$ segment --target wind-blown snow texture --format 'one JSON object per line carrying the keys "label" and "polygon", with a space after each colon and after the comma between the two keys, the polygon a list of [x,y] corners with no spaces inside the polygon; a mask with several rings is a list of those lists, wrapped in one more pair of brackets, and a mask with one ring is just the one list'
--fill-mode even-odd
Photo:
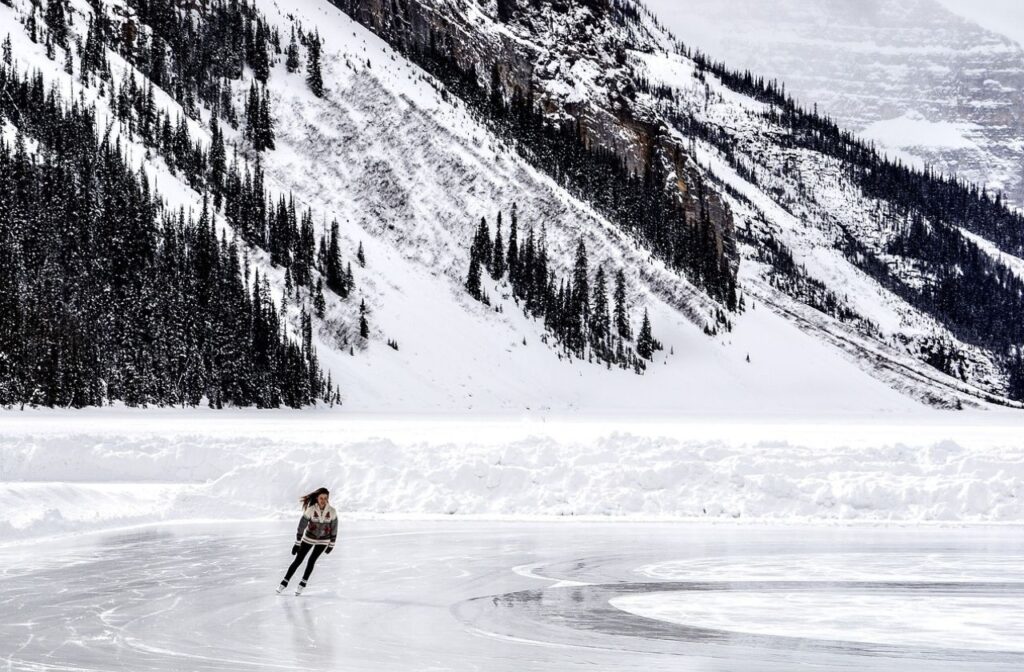
{"label": "wind-blown snow texture", "polygon": [[0,437],[0,529],[4,538],[49,535],[55,532],[182,519],[212,519],[292,516],[298,489],[330,486],[333,504],[345,515],[533,517],[627,517],[637,519],[702,519],[726,521],[1019,522],[1024,516],[1024,450],[1019,441],[1020,421],[1004,414],[973,416],[986,425],[945,424],[937,412],[887,421],[850,417],[818,426],[784,421],[694,420],[685,425],[657,422],[565,422],[395,420],[387,418],[333,420],[326,413],[227,414],[197,413],[184,424],[177,412],[120,414],[97,412],[72,417],[56,413],[47,427],[33,421],[14,423]]}

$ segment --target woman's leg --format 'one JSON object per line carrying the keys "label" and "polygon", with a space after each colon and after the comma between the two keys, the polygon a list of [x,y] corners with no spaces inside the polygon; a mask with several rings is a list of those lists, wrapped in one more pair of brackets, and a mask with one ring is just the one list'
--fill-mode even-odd
{"label": "woman's leg", "polygon": [[314,568],[316,561],[325,550],[327,546],[321,545],[314,546],[308,562],[305,568],[302,580],[303,586],[307,582]]}
{"label": "woman's leg", "polygon": [[282,582],[283,585],[286,585],[305,558],[307,554],[312,547],[312,545],[302,541],[296,554],[295,558],[289,567]]}

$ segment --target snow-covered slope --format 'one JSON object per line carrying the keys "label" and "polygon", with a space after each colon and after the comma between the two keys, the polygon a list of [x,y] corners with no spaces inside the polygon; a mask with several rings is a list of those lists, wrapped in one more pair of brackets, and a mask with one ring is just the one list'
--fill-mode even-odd
{"label": "snow-covered slope", "polygon": [[[337,218],[349,251],[362,242],[369,263],[356,271],[357,293],[347,301],[331,299],[325,320],[316,322],[316,341],[321,361],[343,389],[346,410],[421,411],[629,410],[656,413],[752,410],[813,412],[915,408],[921,400],[947,406],[976,403],[999,381],[984,353],[962,348],[973,355],[965,382],[937,372],[917,359],[917,337],[952,339],[944,329],[883,290],[834,252],[821,207],[831,199],[848,207],[844,225],[872,227],[871,203],[851,190],[821,156],[806,156],[806,172],[822,179],[819,195],[800,204],[807,217],[782,210],[765,193],[734,176],[709,145],[695,144],[690,164],[747,195],[750,201],[727,197],[738,225],[753,234],[760,228],[787,242],[810,273],[845,294],[854,310],[878,327],[878,333],[860,331],[797,302],[772,287],[751,243],[742,247],[741,280],[747,310],[729,317],[734,329],[709,338],[704,331],[721,307],[582,202],[530,165],[431,78],[326,0],[297,0],[284,6],[271,0],[255,0],[256,7],[285,35],[297,24],[322,36],[325,97],[313,97],[300,74],[288,74],[280,57],[267,81],[278,144],[262,158],[271,193],[293,193],[299,203],[312,208],[317,225]],[[600,263],[626,270],[631,305],[648,308],[663,349],[644,376],[560,357],[557,349],[544,343],[544,325],[523,316],[505,286],[486,286],[500,312],[471,300],[462,288],[468,263],[468,243],[479,218],[507,211],[517,203],[521,229],[545,227],[551,263],[561,276],[569,270],[576,241],[585,240],[593,269]],[[757,143],[768,130],[751,112],[758,104],[718,87],[705,90],[693,80],[692,63],[669,52],[671,40],[651,31],[663,53],[630,51],[628,65],[678,88],[710,118],[728,119],[738,130],[735,141]],[[109,101],[46,58],[44,46],[30,41],[19,21],[31,3],[16,0],[14,9],[0,5],[0,23],[11,35],[15,60],[22,69],[38,69],[58,90],[96,102],[102,116]],[[602,95],[601,70],[585,60],[565,72],[557,67],[557,45],[546,44],[552,58],[549,90],[564,101]],[[202,199],[154,157],[122,138],[169,204],[198,208]],[[361,299],[370,307],[370,342],[353,348],[352,325]],[[484,35],[512,35],[477,9],[462,7]],[[285,276],[257,251],[254,260],[281,290]],[[74,31],[82,32],[91,9],[85,0],[74,0]],[[110,52],[115,78],[123,77],[129,66]],[[195,137],[209,138],[203,122],[190,121]],[[161,107],[177,109],[168,96],[157,96]],[[786,160],[782,155],[765,155],[764,162]],[[639,105],[658,105],[640,95]]]}
{"label": "snow-covered slope", "polygon": [[[340,369],[353,409],[609,409],[628,407],[654,411],[700,408],[838,408],[903,406],[907,403],[875,385],[837,353],[821,347],[769,311],[755,309],[740,318],[733,333],[718,340],[708,339],[690,316],[708,314],[710,302],[684,280],[666,270],[608,224],[501,145],[460,106],[446,103],[421,73],[337,9],[318,0],[301,0],[288,9],[305,25],[316,25],[326,39],[324,54],[327,99],[315,102],[299,80],[280,92],[278,135],[285,148],[267,155],[268,174],[315,208],[343,216],[352,245],[365,239],[370,262],[364,274],[374,283],[374,321],[383,336],[399,340],[399,353],[372,343],[369,356],[326,360]],[[468,263],[466,244],[479,216],[493,217],[496,208],[518,203],[522,223],[546,226],[555,264],[566,270],[576,238],[584,237],[595,264],[601,259],[628,269],[636,303],[648,304],[667,352],[645,377],[560,361],[556,352],[539,344],[542,330],[507,302],[501,316],[473,303],[460,288]],[[271,19],[286,20],[271,3],[260,5]]]}
{"label": "snow-covered slope", "polygon": [[[989,353],[959,341],[945,326],[910,305],[860,269],[842,249],[844,237],[852,236],[891,264],[894,273],[912,283],[925,281],[929,274],[909,260],[889,255],[886,244],[897,231],[889,204],[866,196],[848,177],[841,161],[810,150],[778,146],[772,137],[783,131],[763,118],[764,105],[738,96],[710,75],[698,82],[686,57],[666,54],[636,55],[639,66],[654,81],[679,88],[684,97],[683,107],[728,135],[733,164],[752,170],[753,178],[742,178],[725,158],[720,148],[695,140],[695,155],[736,194],[727,198],[740,223],[746,285],[751,292],[781,309],[790,299],[771,287],[772,270],[761,261],[760,253],[766,240],[776,240],[791,252],[801,271],[834,293],[838,301],[856,315],[844,325],[821,319],[820,311],[810,318],[829,332],[841,332],[864,345],[860,355],[870,360],[874,351],[884,358],[892,345],[911,353],[928,349],[938,342],[952,344],[965,358],[958,374],[964,381],[974,381],[989,389],[998,385],[1000,374]],[[987,245],[986,251],[1013,269],[1020,261]],[[913,364],[907,366],[928,377],[932,373]]]}
{"label": "snow-covered slope", "polygon": [[[859,269],[844,247],[847,235],[873,254],[885,255],[899,223],[890,203],[868,197],[847,177],[844,162],[811,150],[794,150],[787,139],[789,131],[763,118],[769,107],[730,90],[698,71],[691,58],[678,54],[675,40],[642,11],[558,7],[520,8],[520,17],[509,23],[498,22],[486,6],[481,10],[454,1],[426,0],[412,7],[412,29],[407,30],[386,4],[375,3],[352,10],[359,19],[396,44],[421,39],[426,30],[469,35],[453,53],[463,66],[485,71],[495,61],[504,87],[522,91],[525,87],[555,115],[576,118],[591,142],[610,146],[642,170],[647,153],[673,161],[683,193],[690,193],[695,176],[705,175],[728,193],[726,218],[744,243],[740,274],[748,290],[807,330],[852,354],[864,366],[896,386],[934,403],[956,405],[948,389],[998,392],[1006,382],[997,355],[958,341],[947,325],[930,318]],[[766,291],[770,274],[761,264],[766,236],[794,254],[804,280],[821,284],[845,314],[844,324],[791,304],[790,297],[806,304],[806,297]],[[714,148],[689,134],[685,127],[688,117],[715,131],[726,146]],[[952,379],[921,363],[932,351],[953,351],[959,364],[945,367]],[[922,274],[911,260],[893,259],[892,268],[899,281],[920,286]],[[745,167],[759,166],[752,181],[739,177],[721,150],[740,154]],[[994,254],[999,263],[1016,263]]]}

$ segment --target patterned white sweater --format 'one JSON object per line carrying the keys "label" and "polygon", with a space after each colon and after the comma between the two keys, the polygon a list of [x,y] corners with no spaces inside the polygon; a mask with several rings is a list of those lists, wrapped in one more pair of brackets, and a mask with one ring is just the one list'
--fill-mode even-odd
{"label": "patterned white sweater", "polygon": [[331,548],[335,545],[338,531],[338,520],[336,510],[329,504],[324,510],[315,504],[306,508],[298,525],[296,537],[296,542],[303,542],[314,545],[326,545]]}

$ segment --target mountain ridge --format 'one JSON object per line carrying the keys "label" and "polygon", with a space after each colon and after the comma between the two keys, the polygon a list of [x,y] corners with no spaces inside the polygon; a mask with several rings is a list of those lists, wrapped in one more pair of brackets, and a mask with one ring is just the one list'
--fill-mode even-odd
{"label": "mountain ridge", "polygon": [[[618,407],[692,408],[775,406],[816,408],[827,388],[837,406],[904,407],[904,401],[885,388],[895,387],[914,398],[945,407],[999,402],[1006,384],[997,362],[963,344],[970,367],[949,376],[926,362],[917,347],[926,340],[907,326],[944,337],[941,326],[887,295],[873,280],[853,268],[826,280],[794,270],[807,264],[815,248],[793,244],[795,263],[786,265],[782,247],[771,254],[800,302],[774,286],[751,232],[763,224],[779,239],[779,224],[737,195],[751,187],[712,146],[665,124],[652,124],[663,147],[685,148],[685,188],[700,182],[724,204],[714,229],[718,254],[738,276],[737,311],[731,311],[723,294],[715,298],[700,291],[712,267],[688,266],[696,286],[679,275],[684,266],[666,266],[664,252],[649,249],[643,238],[602,214],[580,184],[540,170],[522,151],[523,140],[496,134],[478,102],[453,95],[453,88],[416,69],[325,2],[295,2],[287,16],[275,4],[261,0],[255,4],[281,36],[281,54],[271,51],[266,93],[275,120],[276,148],[264,153],[261,165],[274,195],[290,192],[313,213],[315,234],[325,233],[331,218],[338,218],[346,257],[362,243],[367,267],[356,266],[356,291],[350,299],[329,298],[324,320],[315,320],[312,337],[322,365],[341,384],[347,408],[593,409]],[[656,334],[667,347],[644,377],[613,371],[570,357],[546,340],[544,325],[523,314],[506,283],[489,281],[486,290],[497,303],[487,308],[472,300],[462,287],[468,265],[468,245],[480,216],[491,217],[518,201],[524,225],[546,232],[552,266],[562,276],[570,271],[573,250],[583,237],[594,269],[598,263],[627,269],[629,303],[650,308]],[[284,72],[284,44],[291,26],[322,33],[325,98],[312,96],[301,76]],[[856,286],[874,319],[885,313],[871,295],[895,304],[884,336],[863,332],[824,313],[848,314],[828,305],[848,286]],[[666,93],[651,83],[666,62],[655,53],[640,73],[633,99],[648,105]],[[273,266],[261,250],[251,250],[280,298],[288,284],[287,269]],[[287,315],[295,336],[302,332],[301,311],[311,296],[292,289]],[[686,58],[664,51],[669,63],[689,67],[690,94],[709,93]],[[713,85],[724,107],[763,106]],[[370,318],[370,339],[360,340],[354,326],[364,301]],[[208,143],[209,112],[200,106],[200,116],[187,124]],[[814,337],[799,334],[760,305],[770,305]],[[483,67],[467,90],[488,91]],[[698,198],[691,200],[688,221],[704,216]],[[811,271],[843,262],[840,256],[826,257]],[[720,102],[709,94],[697,99],[710,110]],[[90,5],[71,3],[80,17],[90,16]],[[245,150],[242,132],[224,131]],[[247,86],[255,72],[245,66],[240,82]],[[761,207],[775,213],[779,205],[760,198]],[[865,368],[886,385],[861,378]],[[742,224],[730,232],[724,213]],[[234,90],[235,104],[241,109],[245,92]],[[642,52],[626,50],[621,56],[635,61]],[[18,42],[19,54],[30,51],[28,39]],[[515,92],[501,101],[507,113]],[[821,251],[835,244],[820,238]],[[814,225],[803,234],[822,235]],[[200,193],[187,197],[197,207]],[[593,135],[587,153],[602,136]],[[162,178],[164,188],[178,179]]]}
{"label": "mountain ridge", "polygon": [[[694,134],[703,135],[701,139],[714,140],[716,133],[722,134],[722,142],[726,143],[726,158],[735,165],[735,158],[732,145],[754,145],[750,138],[739,137],[720,130],[736,122],[735,115],[757,117],[767,112],[763,106],[775,107],[782,116],[775,119],[771,124],[793,124],[793,129],[781,128],[768,135],[762,135],[760,141],[771,151],[775,151],[776,136],[787,142],[786,136],[796,138],[798,147],[806,141],[800,139],[805,127],[809,133],[818,134],[819,139],[808,144],[812,158],[822,151],[831,152],[851,141],[845,139],[829,120],[818,120],[816,116],[800,111],[791,100],[780,94],[768,84],[755,84],[757,79],[746,79],[712,63],[700,54],[692,54],[676,43],[671,36],[660,29],[655,19],[639,6],[628,3],[520,3],[504,27],[496,27],[500,20],[491,15],[477,16],[478,9],[469,9],[466,3],[439,1],[414,3],[417,20],[410,22],[393,19],[389,13],[393,11],[396,16],[402,16],[403,6],[372,3],[351,8],[355,16],[401,49],[406,49],[416,61],[418,51],[413,45],[426,34],[433,44],[439,41],[432,28],[424,29],[417,21],[423,22],[423,17],[441,15],[439,34],[451,29],[446,26],[457,25],[463,34],[475,33],[475,40],[453,53],[453,58],[472,58],[459,53],[491,53],[493,58],[508,58],[502,46],[509,41],[504,36],[508,31],[519,30],[513,43],[528,45],[523,48],[532,53],[542,53],[555,40],[543,30],[538,31],[537,26],[549,26],[549,33],[561,35],[560,31],[572,31],[569,27],[562,29],[557,27],[559,21],[572,25],[587,26],[587,30],[603,39],[608,44],[630,45],[634,54],[655,53],[659,51],[679,53],[680,65],[688,63],[683,72],[676,72],[673,76],[685,82],[687,78],[698,80],[690,86],[691,101],[683,101],[682,107],[690,106],[674,124],[656,111],[667,100],[666,105],[680,107],[678,101],[672,100],[679,92],[673,92],[673,80],[663,78],[653,87],[646,84],[646,74],[627,68],[623,81],[615,82],[612,68],[601,69],[612,57],[609,52],[615,52],[615,62],[624,62],[624,56],[613,48],[602,50],[587,43],[568,48],[569,55],[557,51],[546,64],[542,59],[538,69],[553,77],[552,81],[530,82],[530,86],[537,86],[544,94],[531,92],[531,101],[534,95],[542,99],[539,104],[556,117],[567,114],[571,115],[576,106],[576,98],[581,90],[589,91],[588,101],[600,109],[603,101],[621,115],[626,114],[622,107],[619,92],[626,90],[636,91],[632,108],[642,110],[647,105],[647,126],[660,126],[667,136],[675,135],[677,146],[685,146],[694,139]],[[930,324],[929,330],[939,333],[934,337],[922,337],[915,333],[904,333],[898,337],[907,349],[920,348],[918,355],[931,363],[949,359],[947,350],[955,352],[954,358],[965,362],[973,372],[960,368],[956,374],[965,380],[981,377],[991,389],[1000,390],[1005,384],[1014,389],[1019,385],[1019,364],[1015,364],[1014,345],[1009,345],[1009,352],[996,352],[994,356],[985,354],[972,344],[959,343],[932,319],[932,315],[923,315],[925,322]],[[934,303],[929,297],[931,289],[922,289],[919,282],[921,269],[932,262],[907,259],[918,268],[905,278],[899,275],[903,261],[895,265],[896,276],[881,270],[886,264],[872,262],[860,270],[876,276],[875,280],[890,283],[890,289],[899,292],[916,306],[903,312],[913,314],[923,308],[932,312],[941,320],[950,319],[947,315],[935,312]],[[842,256],[862,257],[866,254],[888,254],[888,241],[873,253],[859,242],[858,236],[868,235],[872,245],[889,236],[902,225],[889,221],[880,227],[876,225],[860,232],[851,234],[844,224],[838,227],[846,232],[837,240],[833,234],[832,246],[846,249]],[[739,106],[721,104],[717,107],[732,117],[724,119],[701,119],[699,106],[707,107],[712,95],[704,82],[706,70],[744,93],[737,94],[727,87],[714,89],[719,100],[730,99],[731,103],[740,102]],[[882,159],[872,158],[871,149],[865,145],[848,155],[888,171],[887,175],[890,180],[903,179],[903,168],[895,166],[889,169]],[[1010,218],[1005,224],[1014,228],[991,229],[1001,235],[1008,235],[1007,242],[1013,252],[1020,254],[1019,236],[1021,229],[1020,220]],[[954,182],[950,182],[951,193],[960,190],[963,199],[976,199],[984,207],[993,208],[992,202]],[[485,60],[479,63],[467,62],[462,68],[484,73],[490,68]],[[1019,290],[1015,290],[1012,275],[1006,277],[1009,284],[1005,291],[1019,303]],[[784,198],[791,200],[805,198],[800,183],[786,187],[799,193]],[[582,56],[574,62],[578,52],[585,52],[599,64],[579,65],[586,58]],[[871,185],[871,172],[875,168],[871,168],[859,178],[861,184]],[[840,165],[831,168],[821,167],[841,177],[846,168]],[[827,220],[834,217],[820,207],[816,218]],[[754,94],[758,100],[748,104],[742,102],[743,94]],[[581,118],[589,119],[601,115],[587,112],[585,109],[579,112]],[[894,198],[891,190],[880,192],[883,202]],[[931,184],[936,178],[923,174],[919,179],[925,184]],[[879,214],[865,211],[865,220],[879,219]],[[822,221],[823,226],[837,231],[836,222]],[[862,189],[859,185],[849,184],[841,187],[847,191]],[[577,120],[581,136],[586,137],[585,123]],[[1001,258],[995,255],[992,262],[995,268],[1002,267]],[[916,292],[906,289],[905,282],[917,283]],[[1009,316],[992,313],[996,320],[1013,320]],[[848,151],[843,149],[836,156],[845,162]],[[742,167],[743,177],[749,178],[753,175],[748,168]],[[539,47],[530,40],[536,33],[540,34],[535,39],[545,45]],[[492,75],[493,82],[505,85],[503,79]],[[994,206],[996,211],[1005,212],[997,199]],[[947,360],[943,365],[948,373],[954,372]],[[497,62],[489,66],[501,72],[501,63]],[[608,109],[602,109],[606,117],[615,117]],[[628,125],[621,135],[628,137],[631,130]],[[489,49],[486,45],[490,35],[495,36]],[[754,110],[752,114],[742,111],[744,105]],[[402,31],[409,26],[417,26],[411,33]],[[903,212],[907,206],[901,203],[895,209]],[[700,92],[695,89],[705,86],[702,103]],[[978,225],[988,220],[978,215]],[[969,226],[974,226],[974,219],[965,219]],[[529,60],[521,56],[513,60],[520,62]],[[606,21],[595,30],[592,24]],[[637,103],[636,98],[645,96],[646,100]],[[937,355],[932,352],[936,348],[944,352]],[[712,147],[713,152],[722,149],[721,142],[717,148]],[[756,119],[751,119],[755,126],[762,123]],[[590,20],[580,20],[580,15],[590,17]],[[953,207],[975,207],[965,201],[966,205]],[[935,216],[945,216],[947,209]],[[631,7],[631,11],[624,11],[621,7]],[[905,326],[916,332],[918,327]],[[590,15],[592,7],[600,8]],[[857,153],[864,155],[865,159],[857,158]],[[572,63],[572,67],[562,67],[566,63]],[[988,291],[973,288],[968,291]],[[922,205],[932,207],[926,200]],[[781,168],[768,166],[773,171]],[[1010,373],[999,373],[1000,368]],[[479,25],[474,28],[469,25],[474,23]],[[849,198],[839,193],[839,198]],[[430,71],[430,63],[424,63]],[[734,209],[737,203],[730,202]]]}

